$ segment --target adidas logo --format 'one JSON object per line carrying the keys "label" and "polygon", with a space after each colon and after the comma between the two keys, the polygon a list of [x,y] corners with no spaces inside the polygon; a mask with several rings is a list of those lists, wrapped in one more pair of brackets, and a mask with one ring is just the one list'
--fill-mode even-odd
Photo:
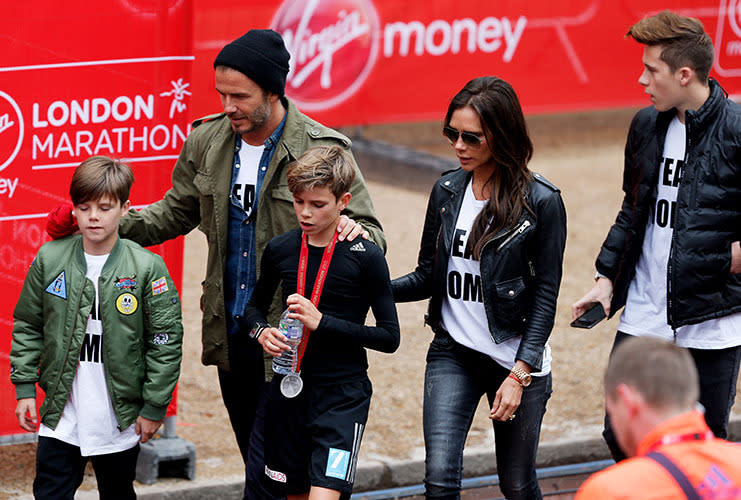
{"label": "adidas logo", "polygon": [[350,247],[349,251],[361,252],[365,252],[366,250],[362,242],[359,242]]}

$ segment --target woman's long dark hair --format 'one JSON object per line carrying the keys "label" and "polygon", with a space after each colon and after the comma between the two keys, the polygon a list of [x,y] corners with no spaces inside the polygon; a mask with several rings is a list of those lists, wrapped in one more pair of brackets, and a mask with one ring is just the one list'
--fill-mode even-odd
{"label": "woman's long dark hair", "polygon": [[485,185],[491,184],[491,195],[488,201],[475,220],[468,241],[468,245],[475,259],[479,259],[482,247],[492,236],[502,229],[514,226],[519,219],[523,209],[531,210],[525,199],[526,190],[532,176],[527,166],[533,154],[533,147],[517,95],[509,83],[496,77],[486,76],[471,80],[465,86],[451,101],[445,119],[445,125],[448,126],[455,110],[471,105],[479,116],[495,168]]}

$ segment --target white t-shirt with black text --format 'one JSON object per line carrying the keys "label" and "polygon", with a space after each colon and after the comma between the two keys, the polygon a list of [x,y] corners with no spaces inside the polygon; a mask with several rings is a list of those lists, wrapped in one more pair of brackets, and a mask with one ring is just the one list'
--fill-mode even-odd
{"label": "white t-shirt with black text", "polygon": [[[135,423],[123,431],[119,430],[107,386],[103,362],[103,335],[98,288],[98,279],[109,254],[101,255],[90,255],[86,253],[87,272],[86,277],[95,285],[95,301],[88,317],[85,335],[71,392],[58,425],[53,430],[41,423],[38,436],[54,438],[79,447],[82,456],[88,456],[114,453],[130,449],[136,445],[140,438],[135,431]],[[103,306],[110,308],[115,304],[107,304]]]}
{"label": "white t-shirt with black text", "polygon": [[248,218],[252,211],[255,199],[257,181],[259,164],[265,148],[264,145],[256,146],[249,145],[242,139],[239,154],[239,167],[231,195],[232,199],[236,201],[244,210]]}
{"label": "white t-shirt with black text", "polygon": [[[653,336],[673,341],[674,333],[667,321],[667,294],[668,262],[672,239],[678,191],[685,165],[686,131],[685,125],[675,116],[668,127],[659,173],[655,204],[651,209],[640,257],[636,266],[636,273],[629,287],[626,304],[620,319],[618,330],[634,336]],[[707,320],[698,324],[682,326],[676,330],[676,343],[685,348],[708,349],[722,349],[739,345],[741,341],[741,312],[720,318]]]}
{"label": "white t-shirt with black text", "polygon": [[[441,308],[442,324],[456,342],[489,356],[502,367],[511,370],[521,341],[521,335],[499,343],[495,342],[490,333],[483,298],[480,268],[480,261],[474,259],[467,250],[467,240],[475,219],[486,204],[487,200],[477,200],[473,193],[472,184],[469,180],[456,224],[446,276],[446,295]],[[543,358],[542,371],[532,372],[533,376],[547,375],[550,371],[551,363],[551,347],[546,343]]]}

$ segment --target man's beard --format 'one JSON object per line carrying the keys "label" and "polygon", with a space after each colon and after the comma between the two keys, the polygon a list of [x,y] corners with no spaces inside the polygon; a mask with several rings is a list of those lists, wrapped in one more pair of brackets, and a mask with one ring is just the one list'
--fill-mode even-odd
{"label": "man's beard", "polygon": [[241,134],[251,133],[264,127],[269,120],[271,115],[270,103],[266,97],[261,105],[250,114],[247,116],[248,120],[247,129],[239,132]]}

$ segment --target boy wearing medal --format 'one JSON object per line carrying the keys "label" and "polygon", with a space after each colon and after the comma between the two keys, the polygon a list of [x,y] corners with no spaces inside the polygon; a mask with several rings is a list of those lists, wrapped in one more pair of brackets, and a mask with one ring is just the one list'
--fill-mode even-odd
{"label": "boy wearing medal", "polygon": [[[299,319],[304,324],[303,338],[297,350],[294,374],[275,376],[270,386],[265,416],[265,487],[277,495],[287,494],[288,499],[330,500],[349,497],[352,490],[360,443],[367,418],[372,390],[367,374],[366,347],[391,354],[399,346],[399,326],[386,263],[382,250],[370,241],[338,241],[336,228],[342,211],[352,196],[349,190],[356,175],[346,152],[336,146],[321,146],[307,151],[287,169],[287,182],[300,228],[271,239],[263,255],[258,282],[245,312],[245,321],[253,327],[251,335],[270,355],[277,356],[290,349],[283,334],[265,321],[273,295],[280,284],[290,318]],[[364,326],[369,308],[373,310],[377,326]]]}

